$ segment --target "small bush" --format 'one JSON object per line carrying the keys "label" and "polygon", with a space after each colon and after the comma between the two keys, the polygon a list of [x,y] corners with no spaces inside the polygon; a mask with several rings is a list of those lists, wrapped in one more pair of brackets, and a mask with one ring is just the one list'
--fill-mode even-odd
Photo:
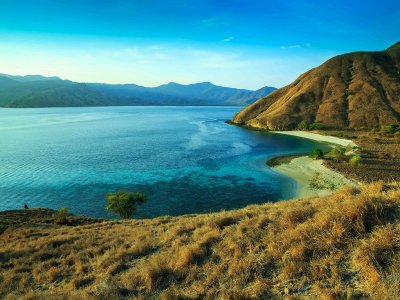
{"label": "small bush", "polygon": [[314,159],[318,159],[323,158],[324,154],[322,150],[320,149],[315,149],[310,153],[309,157]]}
{"label": "small bush", "polygon": [[354,157],[353,155],[349,161],[350,164],[354,166],[356,166],[360,165],[360,164],[362,160],[361,156],[359,155],[354,155]]}
{"label": "small bush", "polygon": [[301,121],[298,125],[296,129],[299,130],[308,130],[309,126],[307,122],[303,120],[304,121]]}
{"label": "small bush", "polygon": [[64,207],[59,209],[56,215],[57,221],[58,223],[62,224],[66,224],[67,222],[67,217],[69,212],[69,208],[68,207]]}
{"label": "small bush", "polygon": [[381,131],[382,131],[382,133],[391,135],[392,134],[397,133],[395,132],[400,132],[400,125],[398,124],[391,124],[393,125],[388,125],[383,127]]}
{"label": "small bush", "polygon": [[133,193],[126,191],[120,191],[115,193],[109,193],[106,197],[107,202],[106,209],[108,211],[110,211],[117,215],[121,218],[128,218],[132,216],[135,212],[138,204],[144,203],[148,198],[147,194],[140,192]]}
{"label": "small bush", "polygon": [[318,122],[315,122],[309,125],[309,130],[321,130],[325,129],[325,126],[321,123],[323,122],[316,121]]}
{"label": "small bush", "polygon": [[338,162],[344,159],[346,151],[346,148],[345,148],[341,146],[336,146],[335,148],[331,150],[328,154],[334,161]]}

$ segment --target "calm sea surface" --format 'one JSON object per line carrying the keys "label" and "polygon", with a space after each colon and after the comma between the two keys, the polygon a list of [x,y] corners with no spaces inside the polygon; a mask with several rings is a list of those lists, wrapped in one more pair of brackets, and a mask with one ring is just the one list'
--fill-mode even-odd
{"label": "calm sea surface", "polygon": [[0,210],[19,209],[26,203],[31,207],[68,208],[74,213],[98,217],[111,217],[104,210],[106,193],[123,189],[145,191],[149,196],[148,202],[138,208],[136,217],[140,218],[205,212],[242,207],[248,204],[287,199],[294,196],[297,186],[293,180],[277,173],[266,166],[265,162],[270,156],[311,151],[321,145],[310,141],[294,137],[250,131],[223,123],[238,111],[239,107],[102,107],[93,108],[0,109]]}

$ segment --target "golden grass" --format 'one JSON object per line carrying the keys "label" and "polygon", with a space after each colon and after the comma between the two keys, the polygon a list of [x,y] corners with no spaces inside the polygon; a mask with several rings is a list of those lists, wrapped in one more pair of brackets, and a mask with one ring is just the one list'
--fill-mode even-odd
{"label": "golden grass", "polygon": [[72,227],[53,224],[46,226],[30,224],[8,228],[0,237],[0,298],[13,299],[234,299],[400,299],[400,183],[386,184],[375,182],[360,189],[346,188],[328,197],[287,201],[262,205],[252,205],[243,209],[210,214],[175,217],[164,217],[148,220],[109,221]]}

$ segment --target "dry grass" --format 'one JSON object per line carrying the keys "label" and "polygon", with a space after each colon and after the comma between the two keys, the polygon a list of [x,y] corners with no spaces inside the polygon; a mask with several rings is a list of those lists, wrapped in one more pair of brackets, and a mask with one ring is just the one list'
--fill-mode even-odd
{"label": "dry grass", "polygon": [[176,217],[165,217],[149,220],[109,221],[71,227],[55,224],[44,226],[29,224],[9,227],[0,237],[0,298],[11,299],[181,299],[345,299],[400,299],[400,185],[377,182],[366,186],[360,191],[353,188],[346,188],[329,197],[300,200],[249,206],[244,209],[210,214]]}

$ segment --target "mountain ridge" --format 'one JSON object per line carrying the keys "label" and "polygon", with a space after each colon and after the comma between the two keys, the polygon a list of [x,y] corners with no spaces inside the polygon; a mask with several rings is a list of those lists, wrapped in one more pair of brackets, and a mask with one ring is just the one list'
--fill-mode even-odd
{"label": "mountain ridge", "polygon": [[0,74],[1,77],[5,77],[16,81],[22,82],[41,81],[59,80],[63,80],[62,79],[56,76],[52,76],[48,77],[40,75],[12,75],[1,73]]}
{"label": "mountain ridge", "polygon": [[16,76],[4,74],[0,74],[0,107],[58,107],[81,106],[124,106],[149,105],[246,105],[255,101],[260,97],[260,93],[266,95],[276,88],[266,86],[256,91],[218,86],[208,82],[204,82],[185,85],[173,82],[155,87],[146,87],[134,84],[81,83],[65,80],[55,76],[51,77],[46,77],[39,75]]}
{"label": "mountain ridge", "polygon": [[385,50],[373,52],[354,52],[335,56],[321,65],[302,74],[292,83],[258,100],[235,115],[232,121],[237,124],[245,124],[253,127],[277,130],[287,130],[296,129],[300,123],[308,123],[321,122],[327,129],[344,129],[371,128],[400,122],[400,43],[396,43]]}

